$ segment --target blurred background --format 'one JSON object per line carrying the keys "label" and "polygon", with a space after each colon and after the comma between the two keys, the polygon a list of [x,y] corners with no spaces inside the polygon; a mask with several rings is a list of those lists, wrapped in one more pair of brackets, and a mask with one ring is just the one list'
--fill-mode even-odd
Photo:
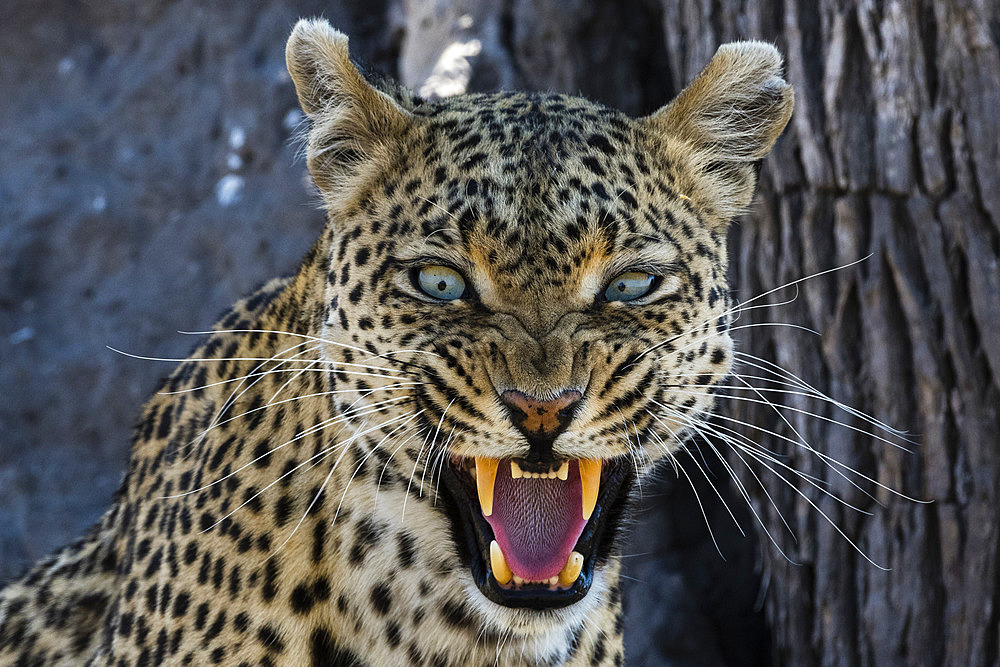
{"label": "blurred background", "polygon": [[[771,295],[753,305],[795,301],[745,312],[735,336],[741,349],[787,369],[788,393],[765,393],[777,408],[749,400],[723,400],[719,425],[774,453],[752,455],[724,438],[682,460],[687,476],[668,471],[644,490],[638,519],[626,547],[627,661],[637,665],[822,664],[996,664],[1000,657],[1000,435],[1000,10],[992,0],[921,1],[681,0],[368,0],[361,2],[52,1],[4,0],[0,10],[0,582],[79,534],[107,508],[124,471],[130,433],[142,403],[171,365],[125,358],[106,346],[149,356],[185,356],[193,342],[175,331],[207,329],[221,311],[264,279],[291,272],[324,224],[292,137],[302,121],[283,61],[284,41],[298,16],[324,16],[350,36],[353,54],[428,96],[518,87],[582,94],[639,116],[668,102],[726,40],[753,38],[771,40],[786,54],[788,79],[796,88],[796,115],[763,169],[759,201],[731,233],[733,289],[744,301],[785,283],[871,255],[864,262]],[[911,433],[912,446],[824,399],[819,391]],[[741,373],[766,377],[766,363],[744,356]],[[813,328],[816,335],[770,322]]]}

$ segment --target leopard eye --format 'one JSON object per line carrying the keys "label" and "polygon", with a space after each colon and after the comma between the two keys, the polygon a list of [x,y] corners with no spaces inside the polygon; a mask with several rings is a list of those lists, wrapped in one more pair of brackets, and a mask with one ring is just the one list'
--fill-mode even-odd
{"label": "leopard eye", "polygon": [[622,274],[613,279],[605,289],[604,298],[608,301],[630,301],[641,297],[649,293],[653,288],[656,276],[645,272],[629,271]]}
{"label": "leopard eye", "polygon": [[466,291],[466,283],[464,277],[456,270],[446,266],[438,265],[428,265],[419,268],[415,276],[417,284],[423,292],[432,297],[447,301],[456,300],[462,297]]}

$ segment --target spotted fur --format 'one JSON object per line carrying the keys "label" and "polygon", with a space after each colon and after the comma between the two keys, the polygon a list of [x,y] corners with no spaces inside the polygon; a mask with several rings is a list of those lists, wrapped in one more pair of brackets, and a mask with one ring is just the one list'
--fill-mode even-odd
{"label": "spotted fur", "polygon": [[[585,395],[580,410],[552,447],[559,458],[630,458],[641,475],[681,445],[685,416],[709,411],[713,397],[675,391],[678,376],[713,385],[728,373],[731,362],[725,237],[728,221],[751,202],[759,163],[786,124],[793,104],[775,48],[756,42],[724,45],[702,74],[672,103],[648,118],[635,119],[581,98],[552,94],[498,92],[427,102],[390,83],[371,84],[348,59],[347,38],[320,21],[302,21],[289,39],[286,60],[309,119],[307,160],[330,222],[294,277],[271,282],[233,308],[144,408],[124,484],[102,522],[79,541],[43,561],[0,593],[0,664],[465,665],[520,664],[610,665],[623,663],[619,560],[614,548],[599,566],[589,595],[569,607],[539,611],[499,606],[481,595],[460,557],[439,479],[450,456],[517,457],[528,449],[497,397],[506,389],[543,397],[574,387]],[[411,268],[430,262],[458,267],[475,288],[470,297],[444,304],[421,293],[411,279]],[[634,302],[606,302],[600,297],[607,280],[634,266],[663,277],[654,293]]]}

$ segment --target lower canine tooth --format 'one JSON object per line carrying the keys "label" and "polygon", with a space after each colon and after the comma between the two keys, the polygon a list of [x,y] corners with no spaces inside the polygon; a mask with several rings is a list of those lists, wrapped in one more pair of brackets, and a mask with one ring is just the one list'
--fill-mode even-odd
{"label": "lower canine tooth", "polygon": [[513,576],[500,547],[496,540],[493,540],[490,545],[490,558],[493,575],[499,584],[506,584],[510,582]]}
{"label": "lower canine tooth", "polygon": [[525,474],[518,465],[512,459],[511,464],[511,475],[513,479],[523,478]]}
{"label": "lower canine tooth", "polygon": [[564,567],[558,576],[558,581],[562,586],[567,587],[571,585],[577,580],[582,570],[584,558],[580,552],[572,551]]}
{"label": "lower canine tooth", "polygon": [[568,479],[569,467],[569,460],[564,461],[555,473],[556,477],[564,481]]}

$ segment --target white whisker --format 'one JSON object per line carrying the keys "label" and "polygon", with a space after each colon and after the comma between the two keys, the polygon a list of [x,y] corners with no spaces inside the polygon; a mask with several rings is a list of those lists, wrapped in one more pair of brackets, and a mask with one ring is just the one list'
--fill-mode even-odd
{"label": "white whisker", "polygon": [[782,289],[793,286],[808,280],[830,273],[846,269],[865,261],[875,254],[871,253],[865,257],[847,264],[811,274],[802,278],[781,285],[749,299],[740,305],[709,316],[704,320],[682,332],[653,345],[637,355],[634,363],[653,350],[672,341],[689,334],[707,324],[729,315],[738,310],[748,310],[745,306]]}
{"label": "white whisker", "polygon": [[346,449],[346,445],[358,437],[385,427],[390,424],[405,418],[405,415],[401,417],[395,417],[370,428],[361,430],[353,434],[348,440],[341,441],[324,449],[298,464],[261,489],[233,510],[210,526],[201,531],[202,533],[210,531],[217,526],[224,520],[231,517],[234,513],[271,488],[285,478],[317,459],[322,460],[330,456],[338,449]]}
{"label": "white whisker", "polygon": [[[919,445],[918,442],[906,438],[906,432],[892,427],[870,415],[866,414],[823,393],[794,374],[778,365],[751,354],[736,352],[736,356],[745,359],[741,362],[763,371],[773,373],[779,377],[793,380],[802,388],[814,393],[845,411],[857,417],[914,445]],[[759,361],[778,370],[770,370],[754,363],[747,359]],[[779,371],[784,374],[780,376]]]}
{"label": "white whisker", "polygon": [[[291,439],[273,448],[220,478],[210,483],[198,488],[178,494],[162,496],[161,499],[172,499],[179,498],[203,491],[222,482],[252,465],[270,456],[277,451],[311,434],[342,422],[348,421],[352,418],[376,413],[384,409],[383,407],[372,409],[365,409],[365,411],[349,415],[340,415],[326,419],[300,433]],[[398,397],[401,399],[410,397]]]}

